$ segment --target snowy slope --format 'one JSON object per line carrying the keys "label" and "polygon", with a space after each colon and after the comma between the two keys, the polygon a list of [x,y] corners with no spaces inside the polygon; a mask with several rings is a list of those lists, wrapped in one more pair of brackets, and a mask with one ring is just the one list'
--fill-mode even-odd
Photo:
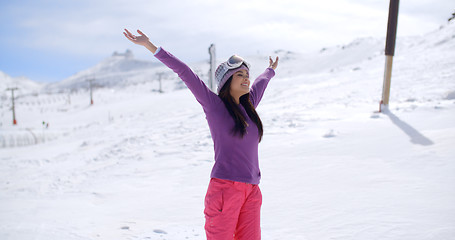
{"label": "snowy slope", "polygon": [[[0,131],[2,130],[2,126],[6,123],[6,118],[8,123],[12,123],[12,115],[10,111],[12,104],[11,99],[12,95],[11,91],[6,89],[15,89],[14,94],[16,101],[20,101],[25,98],[33,98],[40,92],[44,85],[45,84],[38,83],[24,77],[12,77],[1,71],[0,72]],[[1,146],[1,140],[4,135],[0,133],[0,148]]]}
{"label": "snowy slope", "polygon": [[[350,44],[307,53],[277,52],[282,61],[257,110],[264,124],[265,134],[260,147],[260,161],[263,178],[260,185],[263,193],[262,226],[263,239],[416,240],[447,240],[455,237],[455,161],[455,98],[455,23],[427,34],[398,40],[392,80],[390,112],[376,113],[381,95],[384,63],[383,40],[369,38],[356,40]],[[172,73],[165,83],[165,94],[157,93],[157,81],[144,81],[117,87],[97,89],[94,93],[95,104],[90,106],[87,91],[23,97],[18,106],[17,113],[20,124],[14,127],[9,124],[9,112],[3,110],[1,131],[13,136],[18,131],[33,132],[40,144],[0,149],[0,239],[205,239],[203,209],[203,201],[213,163],[213,145],[202,109],[187,89],[179,89],[178,81]],[[253,64],[252,76],[256,76],[268,65],[267,56],[245,57]],[[201,62],[190,66],[206,71]],[[42,121],[51,123],[49,128],[42,128]],[[145,67],[135,77],[147,72],[149,68]]]}

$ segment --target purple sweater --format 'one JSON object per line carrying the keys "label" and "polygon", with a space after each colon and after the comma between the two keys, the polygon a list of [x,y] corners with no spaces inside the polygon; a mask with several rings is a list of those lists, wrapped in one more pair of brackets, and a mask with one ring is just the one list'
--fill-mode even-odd
{"label": "purple sweater", "polygon": [[[242,105],[238,105],[248,124],[246,129],[247,133],[242,138],[238,135],[232,135],[231,131],[235,124],[233,119],[229,113],[220,97],[211,91],[197,75],[184,63],[162,48],[157,51],[154,56],[175,72],[184,82],[202,106],[206,116],[214,144],[215,158],[215,162],[210,177],[254,184],[259,184],[261,175],[258,162],[258,152],[259,136],[256,124],[250,119]],[[250,90],[250,99],[256,109],[270,80],[275,74],[273,68],[267,68],[254,82]]]}

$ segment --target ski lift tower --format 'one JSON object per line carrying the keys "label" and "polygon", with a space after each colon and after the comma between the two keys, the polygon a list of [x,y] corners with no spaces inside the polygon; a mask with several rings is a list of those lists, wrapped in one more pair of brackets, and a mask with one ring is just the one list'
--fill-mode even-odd
{"label": "ski lift tower", "polygon": [[165,74],[164,72],[159,72],[155,74],[158,76],[159,85],[159,89],[158,91],[159,93],[163,93],[162,86],[162,79]]}
{"label": "ski lift tower", "polygon": [[11,91],[12,97],[12,107],[13,121],[13,125],[17,125],[16,117],[15,115],[15,111],[14,92],[15,90],[19,90],[18,89],[17,87],[13,88],[7,88],[6,91]]}
{"label": "ski lift tower", "polygon": [[380,113],[383,109],[387,109],[389,104],[390,91],[392,70],[393,56],[394,56],[396,37],[398,16],[399,0],[390,0],[388,22],[387,33],[385,51],[386,58],[385,67],[382,99],[380,103]]}
{"label": "ski lift tower", "polygon": [[93,97],[92,82],[96,80],[94,79],[88,79],[87,81],[89,82],[90,98],[90,104],[92,105],[94,104]]}

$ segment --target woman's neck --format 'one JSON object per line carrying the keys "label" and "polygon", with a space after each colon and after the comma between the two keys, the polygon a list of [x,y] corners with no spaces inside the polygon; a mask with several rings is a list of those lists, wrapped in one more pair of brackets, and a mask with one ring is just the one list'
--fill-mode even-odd
{"label": "woman's neck", "polygon": [[239,105],[240,103],[240,98],[244,95],[248,93],[234,94],[236,93],[232,94],[231,92],[231,96],[236,104]]}

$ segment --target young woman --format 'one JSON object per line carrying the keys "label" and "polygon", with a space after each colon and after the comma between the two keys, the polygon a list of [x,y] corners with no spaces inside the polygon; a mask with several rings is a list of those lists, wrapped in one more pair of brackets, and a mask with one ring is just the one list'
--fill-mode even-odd
{"label": "young woman", "polygon": [[256,240],[261,238],[260,221],[260,210],[262,202],[262,196],[258,185],[261,177],[258,161],[258,145],[262,138],[263,132],[263,125],[255,109],[258,105],[270,80],[275,74],[278,63],[278,56],[275,61],[269,58],[270,66],[255,80],[250,90],[249,65],[240,57],[235,55],[219,65],[215,74],[218,85],[217,94],[213,93],[195,73],[184,63],[162,48],[158,48],[150,42],[148,37],[138,29],[138,36],[134,35],[125,29],[124,35],[133,43],[144,46],[153,53],[156,58],[178,74],[202,106],[206,116],[214,144],[215,162],[211,174],[211,178],[205,199],[205,208],[204,212],[206,220],[205,227],[207,239],[212,240],[230,240],[234,239],[245,240]]}

